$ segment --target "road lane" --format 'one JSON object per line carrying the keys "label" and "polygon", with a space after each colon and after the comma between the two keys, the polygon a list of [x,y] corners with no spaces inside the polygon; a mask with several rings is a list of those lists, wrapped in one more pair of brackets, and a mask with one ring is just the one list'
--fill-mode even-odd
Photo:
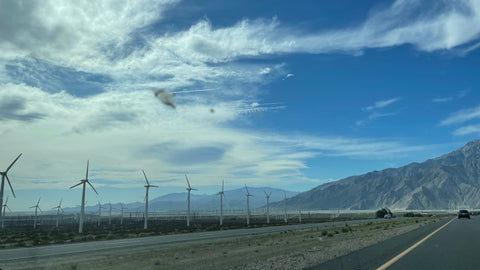
{"label": "road lane", "polygon": [[[182,242],[219,239],[252,235],[273,233],[290,230],[297,230],[317,228],[332,226],[331,222],[326,223],[304,224],[242,229],[202,232],[154,236],[123,239],[102,241],[97,241],[56,245],[24,248],[4,249],[0,250],[0,263],[30,260],[34,260],[40,258],[54,256],[64,256],[77,254],[119,249],[141,247],[156,245],[163,245]],[[340,226],[366,223],[373,222],[387,221],[382,219],[369,219],[367,220],[357,220],[341,222],[335,222],[335,225]]]}
{"label": "road lane", "polygon": [[[368,269],[376,269],[405,250],[449,221],[451,218],[446,218],[438,222],[429,224],[403,234],[395,236],[387,240],[365,248],[355,251],[351,253],[326,262],[309,268],[311,270],[342,270],[353,269],[357,270]],[[413,269],[423,269],[414,267]],[[448,226],[443,229],[449,228]]]}
{"label": "road lane", "polygon": [[437,270],[446,269],[460,269],[465,270],[472,269],[480,269],[480,217],[474,215],[470,220],[466,219],[455,220],[443,229],[434,235],[388,268],[388,270],[411,269],[433,269]]}

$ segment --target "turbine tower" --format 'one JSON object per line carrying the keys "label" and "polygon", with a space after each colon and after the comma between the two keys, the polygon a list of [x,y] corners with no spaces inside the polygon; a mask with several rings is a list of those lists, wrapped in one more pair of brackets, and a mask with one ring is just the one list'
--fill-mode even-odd
{"label": "turbine tower", "polygon": [[247,225],[249,225],[250,221],[250,216],[249,201],[249,197],[252,196],[254,196],[250,194],[246,185],[245,183],[246,192],[248,193],[246,193],[247,201]]}
{"label": "turbine tower", "polygon": [[285,191],[284,194],[284,222],[287,223],[287,208],[286,201],[287,199]]}
{"label": "turbine tower", "polygon": [[4,219],[6,211],[7,208],[10,212],[12,212],[8,206],[7,204],[8,202],[9,197],[8,196],[5,202],[6,203],[1,206],[0,207],[4,208],[3,209],[3,211],[2,215],[3,215],[1,219],[1,225],[3,231],[4,228]]}
{"label": "turbine tower", "polygon": [[124,207],[122,203],[120,203],[121,207],[121,219],[120,224],[123,225],[123,217],[124,209],[129,209],[125,207]]}
{"label": "turbine tower", "polygon": [[35,208],[35,213],[34,222],[34,226],[33,224],[34,229],[36,229],[37,221],[37,210],[39,210],[43,212],[39,206],[39,203],[41,198],[39,198],[36,205],[29,207],[31,208]]}
{"label": "turbine tower", "polygon": [[196,190],[198,189],[191,188],[187,175],[185,175],[188,186],[189,187],[185,189],[188,191],[187,208],[187,227],[191,226],[190,225],[190,193],[192,190]]}
{"label": "turbine tower", "polygon": [[223,205],[224,189],[224,180],[222,180],[222,191],[216,194],[219,195],[220,195],[220,225],[223,225]]}
{"label": "turbine tower", "polygon": [[98,202],[98,207],[99,205],[98,214],[97,224],[98,228],[100,226],[101,218],[101,209],[106,209],[104,206],[103,208],[99,200]]}
{"label": "turbine tower", "polygon": [[267,224],[269,224],[269,200],[271,193],[272,192],[267,193],[264,191],[266,198],[267,203],[266,206],[267,207],[266,210],[267,220]]}
{"label": "turbine tower", "polygon": [[81,205],[81,209],[79,225],[79,233],[83,233],[84,214],[85,200],[85,189],[87,182],[95,192],[98,196],[98,193],[89,181],[88,178],[89,162],[87,159],[86,178],[79,181],[81,182],[69,188],[71,189],[75,187],[83,184],[82,198]]}
{"label": "turbine tower", "polygon": [[63,213],[63,209],[61,208],[61,204],[63,200],[62,198],[61,201],[60,201],[58,206],[51,208],[53,209],[57,209],[56,225],[57,229],[59,225],[59,219],[60,211],[61,209]]}
{"label": "turbine tower", "polygon": [[[17,157],[4,172],[0,172],[0,174],[2,177],[0,188],[0,206],[4,205],[3,204],[3,200],[4,190],[5,179],[7,179],[7,181],[13,194],[14,198],[16,197],[13,189],[7,174],[10,169],[14,164],[20,157],[22,154],[21,152]],[[0,207],[0,220],[1,218],[3,223],[3,218],[4,214],[2,213],[3,207]]]}
{"label": "turbine tower", "polygon": [[111,215],[113,207],[112,206],[110,201],[109,204],[109,225],[111,225]]}
{"label": "turbine tower", "polygon": [[142,172],[143,172],[147,185],[143,186],[146,188],[145,205],[144,225],[144,227],[145,231],[148,227],[148,200],[149,188],[152,187],[159,187],[155,185],[150,185],[147,178],[145,173],[143,169]]}
{"label": "turbine tower", "polygon": [[299,223],[303,222],[302,221],[301,205],[300,197],[298,200],[298,205],[299,219]]}

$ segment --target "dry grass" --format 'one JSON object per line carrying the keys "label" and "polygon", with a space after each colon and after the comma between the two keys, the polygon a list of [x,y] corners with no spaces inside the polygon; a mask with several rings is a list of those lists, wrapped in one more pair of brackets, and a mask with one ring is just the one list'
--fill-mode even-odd
{"label": "dry grass", "polygon": [[399,221],[392,221],[354,226],[342,226],[267,234],[209,241],[204,240],[191,243],[183,243],[128,250],[107,251],[93,254],[54,258],[41,259],[33,263],[20,263],[4,265],[5,269],[167,269],[184,269],[188,268],[199,269],[299,269],[326,261],[406,232],[440,219],[441,218],[415,218]]}

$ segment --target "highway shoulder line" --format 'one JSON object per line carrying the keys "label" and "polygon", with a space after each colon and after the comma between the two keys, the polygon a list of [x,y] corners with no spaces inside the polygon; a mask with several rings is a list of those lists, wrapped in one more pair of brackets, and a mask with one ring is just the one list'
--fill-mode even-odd
{"label": "highway shoulder line", "polygon": [[449,224],[454,220],[457,218],[454,218],[449,221],[428,235],[422,239],[393,258],[387,262],[376,269],[377,270],[385,270],[397,261],[406,255],[425,241],[439,231],[445,227]]}

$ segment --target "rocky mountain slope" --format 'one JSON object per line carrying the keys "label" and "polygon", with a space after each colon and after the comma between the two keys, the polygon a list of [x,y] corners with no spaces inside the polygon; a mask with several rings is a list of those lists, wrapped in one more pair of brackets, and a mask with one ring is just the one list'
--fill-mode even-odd
{"label": "rocky mountain slope", "polygon": [[[380,171],[375,171],[362,175],[349,177],[338,181],[327,183],[289,199],[287,203],[291,208],[295,208],[300,200],[303,209],[350,209],[354,210],[367,209],[377,209],[386,206],[395,209],[449,209],[453,204],[473,208],[480,208],[480,139],[470,142],[461,148],[443,156],[420,163],[414,163],[398,168],[391,168]],[[275,207],[283,207],[278,202]]]}

